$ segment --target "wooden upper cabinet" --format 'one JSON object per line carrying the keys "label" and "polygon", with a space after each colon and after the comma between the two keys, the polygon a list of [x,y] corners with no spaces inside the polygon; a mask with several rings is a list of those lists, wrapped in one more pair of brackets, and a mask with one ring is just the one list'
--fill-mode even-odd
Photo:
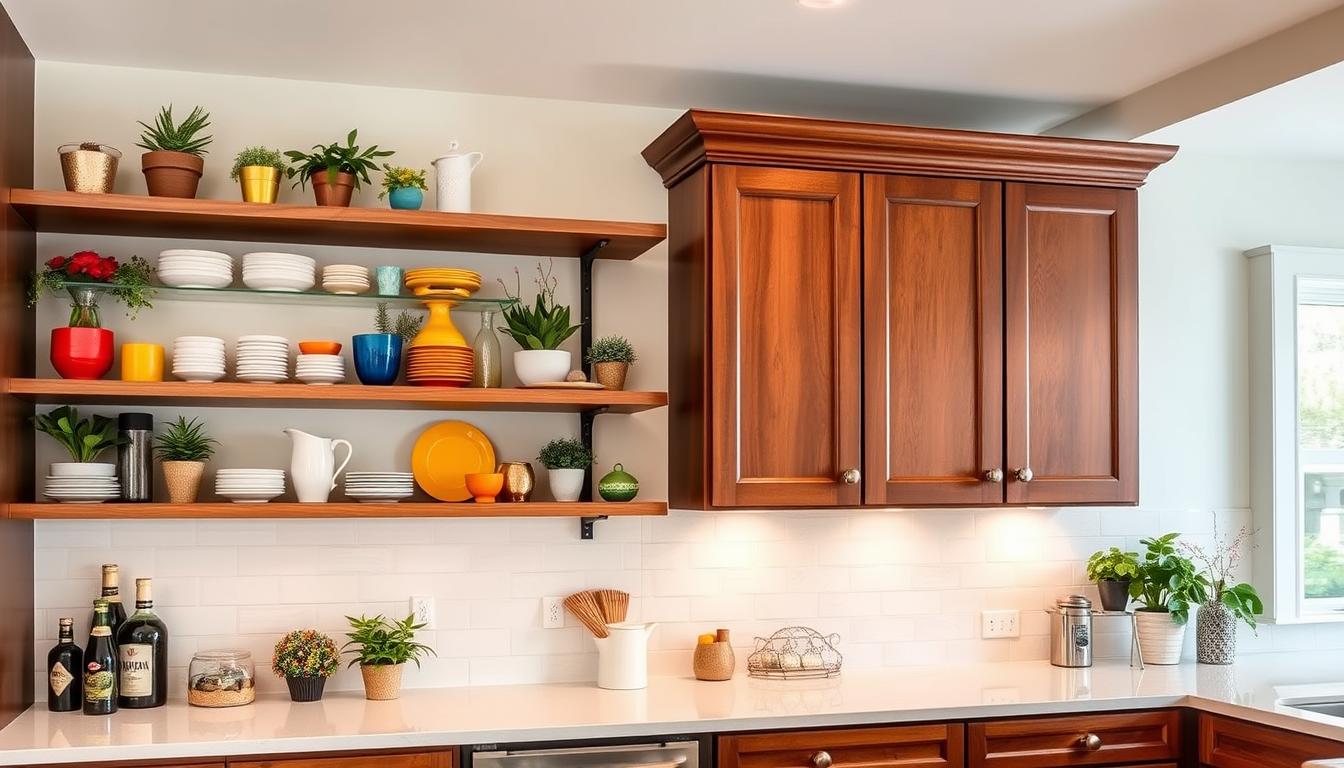
{"label": "wooden upper cabinet", "polygon": [[1136,503],[1138,490],[1137,403],[1137,234],[1136,191],[1128,190],[1008,183],[1005,189],[1005,257],[1007,502],[1014,504],[1059,504]]}
{"label": "wooden upper cabinet", "polygon": [[713,169],[713,215],[710,274],[712,403],[713,505],[720,506],[858,505],[860,501],[861,414],[860,192],[857,174],[720,166]]}
{"label": "wooden upper cabinet", "polygon": [[1003,361],[1001,185],[993,182],[899,176],[868,175],[864,187],[864,237],[865,503],[878,505],[995,503],[1003,501]]}

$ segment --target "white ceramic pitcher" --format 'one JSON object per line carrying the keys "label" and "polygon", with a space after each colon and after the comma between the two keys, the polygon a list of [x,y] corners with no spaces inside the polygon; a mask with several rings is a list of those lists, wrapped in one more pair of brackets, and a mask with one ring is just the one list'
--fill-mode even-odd
{"label": "white ceramic pitcher", "polygon": [[[347,440],[323,438],[292,428],[282,430],[292,440],[292,453],[290,474],[299,503],[324,503],[328,501],[330,492],[336,488],[336,479],[348,463],[353,453],[352,445]],[[342,444],[348,451],[339,467],[335,467],[335,451]]]}
{"label": "white ceramic pitcher", "polygon": [[657,626],[656,623],[642,624],[623,623],[606,625],[610,636],[606,638],[594,638],[599,653],[597,686],[604,689],[623,690],[643,689],[647,687],[647,664],[648,642]]}
{"label": "white ceramic pitcher", "polygon": [[458,153],[458,141],[452,141],[449,146],[450,153],[433,160],[436,173],[436,207],[439,212],[471,212],[471,175],[483,158],[483,154],[479,152]]}

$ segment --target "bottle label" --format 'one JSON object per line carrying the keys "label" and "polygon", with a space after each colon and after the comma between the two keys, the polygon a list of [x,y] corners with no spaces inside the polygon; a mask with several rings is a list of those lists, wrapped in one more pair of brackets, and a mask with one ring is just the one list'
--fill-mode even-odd
{"label": "bottle label", "polygon": [[120,695],[128,697],[139,697],[153,695],[153,648],[147,644],[127,644],[119,646],[120,666]]}
{"label": "bottle label", "polygon": [[57,662],[52,667],[49,674],[49,684],[52,692],[58,696],[64,693],[74,678],[68,669],[61,663]]}
{"label": "bottle label", "polygon": [[86,666],[84,677],[84,696],[86,701],[90,703],[104,703],[109,701],[113,698],[114,682],[114,675],[112,671],[105,668],[97,661],[91,661]]}

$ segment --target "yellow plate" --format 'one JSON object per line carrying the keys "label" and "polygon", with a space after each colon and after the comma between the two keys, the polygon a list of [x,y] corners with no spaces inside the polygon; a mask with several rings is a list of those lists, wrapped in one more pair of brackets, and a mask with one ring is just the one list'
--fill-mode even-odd
{"label": "yellow plate", "polygon": [[466,487],[465,474],[493,472],[496,464],[494,447],[484,433],[466,421],[441,421],[427,429],[417,440],[413,450],[412,467],[415,480],[426,493],[440,501],[459,502],[472,498]]}

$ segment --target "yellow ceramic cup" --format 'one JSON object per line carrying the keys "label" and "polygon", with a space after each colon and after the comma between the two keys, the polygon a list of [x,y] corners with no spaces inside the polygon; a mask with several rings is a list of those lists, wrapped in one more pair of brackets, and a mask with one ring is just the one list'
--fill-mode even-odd
{"label": "yellow ceramic cup", "polygon": [[163,381],[164,365],[164,349],[161,345],[150,343],[126,343],[121,345],[121,377],[123,381],[154,382]]}

